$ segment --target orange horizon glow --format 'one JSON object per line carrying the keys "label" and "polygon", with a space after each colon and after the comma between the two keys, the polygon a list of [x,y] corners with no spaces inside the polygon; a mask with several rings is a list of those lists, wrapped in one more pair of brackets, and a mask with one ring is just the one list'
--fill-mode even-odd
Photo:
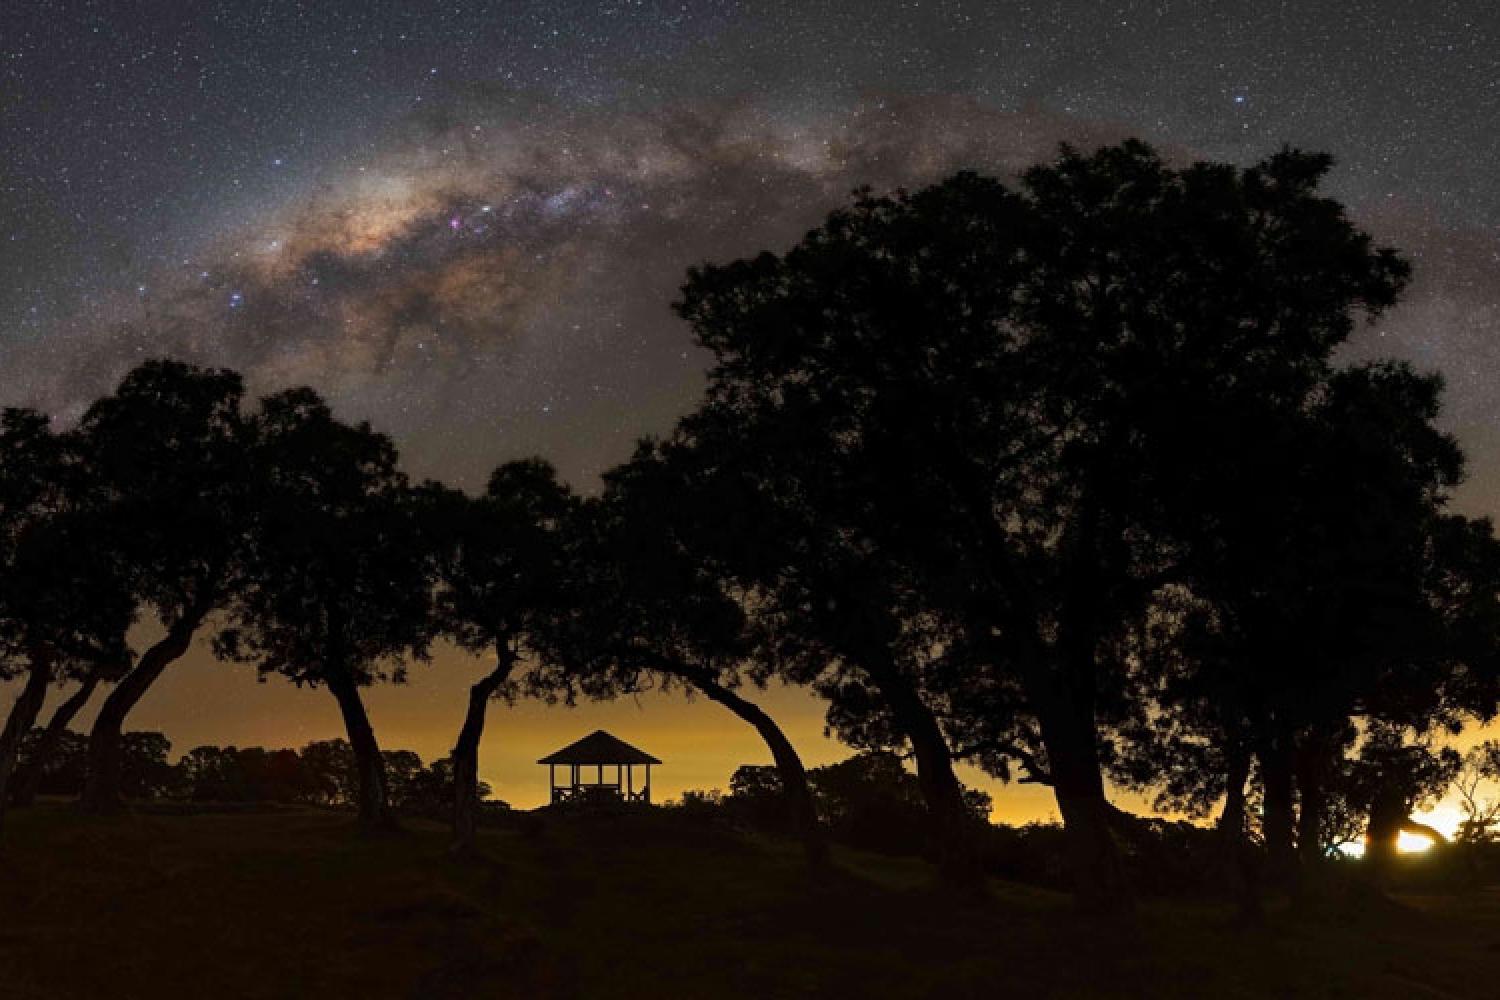
{"label": "orange horizon glow", "polygon": [[[686,790],[727,790],[734,770],[742,764],[772,764],[770,753],[752,728],[707,699],[655,692],[609,702],[551,706],[535,701],[491,703],[480,754],[480,779],[491,786],[493,796],[521,810],[545,805],[549,798],[547,770],[535,760],[601,728],[663,760],[652,772],[653,798],[659,802],[678,797]],[[160,730],[171,740],[173,761],[199,745],[300,747],[312,741],[344,737],[344,728],[333,698],[324,689],[300,689],[275,677],[259,684],[253,669],[215,661],[202,641],[183,659],[169,668],[127,721],[127,730]],[[412,665],[408,684],[378,684],[363,691],[381,748],[413,750],[429,763],[449,754],[467,705],[468,687],[487,669],[484,661],[447,646],[435,650],[432,663]],[[823,733],[823,701],[804,689],[775,685],[766,690],[745,692],[779,723],[809,768],[842,761],[857,751]],[[1037,785],[1004,784],[973,767],[959,766],[960,780],[993,796],[992,823],[1057,822],[1058,810],[1050,789]],[[1456,802],[1444,800],[1416,817],[1451,838],[1464,817]],[[1114,791],[1110,799],[1128,811],[1152,815],[1149,797]],[[1500,733],[1500,726],[1464,734],[1464,746]],[[86,730],[102,697],[75,721],[73,728]],[[1413,853],[1431,847],[1426,838],[1412,838],[1400,848]],[[42,718],[66,693],[53,688]]]}

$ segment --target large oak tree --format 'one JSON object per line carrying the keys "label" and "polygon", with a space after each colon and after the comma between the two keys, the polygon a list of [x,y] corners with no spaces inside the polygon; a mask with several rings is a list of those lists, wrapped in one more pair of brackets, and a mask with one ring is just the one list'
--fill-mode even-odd
{"label": "large oak tree", "polygon": [[78,432],[91,491],[96,491],[109,542],[97,551],[125,568],[140,613],[151,620],[153,640],[103,702],[90,734],[90,766],[83,799],[86,808],[100,812],[118,808],[122,800],[120,766],[123,725],[130,713],[170,665],[182,657],[212,614],[224,607],[240,581],[253,504],[249,457],[253,430],[241,412],[242,379],[233,371],[198,368],[175,361],[148,361],[127,374],[114,393],[95,402],[84,414]]}
{"label": "large oak tree", "polygon": [[72,436],[54,433],[45,417],[30,410],[6,410],[0,417],[0,680],[25,679],[0,731],[0,822],[10,801],[10,782],[22,746],[42,708],[50,684],[78,681],[87,686],[105,665],[125,662],[124,636],[135,612],[131,595],[108,552],[101,552],[100,517],[91,505],[86,474]]}
{"label": "large oak tree", "polygon": [[479,802],[478,755],[490,700],[506,692],[514,670],[523,657],[533,654],[535,633],[564,611],[569,598],[564,585],[565,548],[564,534],[575,500],[547,462],[536,459],[509,462],[493,471],[484,494],[476,499],[431,485],[425,489],[426,528],[437,555],[436,627],[468,652],[494,658],[492,668],[472,685],[463,723],[451,756],[454,797],[452,808],[453,853],[473,853]]}
{"label": "large oak tree", "polygon": [[604,493],[577,508],[570,522],[566,613],[553,618],[542,635],[544,657],[524,679],[528,691],[546,697],[607,699],[650,689],[683,689],[710,699],[753,728],[765,743],[775,765],[789,826],[801,840],[807,862],[815,872],[827,868],[828,852],[799,754],[773,717],[747,695],[747,688],[762,687],[778,673],[797,637],[785,633],[714,555],[737,518],[700,456],[689,448],[644,442],[631,460],[606,472]]}
{"label": "large oak tree", "polygon": [[[1023,691],[1067,833],[1079,897],[1096,908],[1117,908],[1128,896],[1112,835],[1101,765],[1100,724],[1120,710],[1125,670],[1115,652],[1159,592],[1180,574],[1182,513],[1170,500],[1205,444],[1231,448],[1233,439],[1213,420],[1238,398],[1298,404],[1360,317],[1391,305],[1404,283],[1406,266],[1350,223],[1339,205],[1317,193],[1329,158],[1285,151],[1245,170],[1207,162],[1173,169],[1142,143],[1131,142],[1085,155],[1065,149],[1056,161],[1027,171],[1016,186],[967,173],[911,194],[861,195],[788,251],[692,271],[678,308],[716,360],[699,421],[738,429],[744,449],[769,455],[776,497],[817,512],[805,520],[807,541],[836,538],[851,563],[902,570],[850,574],[850,582],[889,578],[963,630],[975,671],[1012,677]],[[903,630],[872,628],[899,605],[854,586],[844,632],[876,637],[860,665],[871,665]],[[806,564],[792,545],[782,579]]]}
{"label": "large oak tree", "polygon": [[279,674],[299,686],[326,687],[338,704],[357,765],[359,822],[367,831],[393,826],[384,762],[359,689],[381,681],[403,682],[409,660],[425,658],[432,631],[432,558],[421,523],[421,506],[408,487],[393,441],[363,424],[344,424],[312,390],[295,388],[264,399],[259,413],[255,471],[258,495],[244,579],[229,610],[229,623],[215,642],[219,655],[255,664],[263,676]]}

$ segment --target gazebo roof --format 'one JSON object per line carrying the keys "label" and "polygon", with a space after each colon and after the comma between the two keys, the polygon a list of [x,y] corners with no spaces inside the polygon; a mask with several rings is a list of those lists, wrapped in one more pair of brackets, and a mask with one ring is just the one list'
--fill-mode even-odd
{"label": "gazebo roof", "polygon": [[662,764],[660,760],[630,745],[602,730],[597,730],[587,736],[539,760],[538,764],[551,765],[617,765]]}

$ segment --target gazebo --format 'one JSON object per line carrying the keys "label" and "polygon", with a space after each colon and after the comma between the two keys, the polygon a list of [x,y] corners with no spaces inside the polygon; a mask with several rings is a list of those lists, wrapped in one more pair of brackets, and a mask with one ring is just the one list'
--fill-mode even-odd
{"label": "gazebo", "polygon": [[[597,730],[587,736],[539,760],[539,764],[548,766],[552,803],[605,800],[650,804],[651,765],[661,765],[660,760],[628,744],[603,730]],[[644,764],[645,771],[644,784],[636,791],[633,767]],[[595,767],[594,782],[587,781],[583,768]],[[558,784],[558,767],[566,767],[564,783]],[[614,768],[613,782],[606,780],[605,767]]]}

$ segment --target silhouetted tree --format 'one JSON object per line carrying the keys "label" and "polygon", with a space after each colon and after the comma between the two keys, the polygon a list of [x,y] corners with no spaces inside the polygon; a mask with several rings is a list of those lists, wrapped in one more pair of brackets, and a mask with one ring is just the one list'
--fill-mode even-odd
{"label": "silhouetted tree", "polygon": [[[305,803],[349,808],[358,804],[357,770],[352,750],[343,739],[310,743],[303,750],[201,746],[186,753],[171,770],[170,795],[191,801]],[[451,812],[453,797],[453,768],[447,757],[427,766],[412,750],[382,751],[391,805],[397,812],[434,818]],[[489,787],[481,783],[478,790],[481,797],[489,796]]]}
{"label": "silhouetted tree", "polygon": [[50,683],[84,679],[101,664],[124,660],[123,636],[131,619],[132,605],[107,556],[100,559],[91,546],[100,539],[73,438],[52,433],[45,417],[32,411],[7,410],[0,417],[0,679],[26,678],[0,733],[0,821],[10,801],[10,781],[22,746],[40,712]]}
{"label": "silhouetted tree", "polygon": [[1401,832],[1422,835],[1439,844],[1448,842],[1444,835],[1411,817],[1413,812],[1434,801],[1447,790],[1462,764],[1460,755],[1450,749],[1436,749],[1424,742],[1407,742],[1398,727],[1377,726],[1366,736],[1357,758],[1351,761],[1336,789],[1360,812],[1368,816],[1365,860],[1373,880],[1382,885],[1389,877]]}
{"label": "silhouetted tree", "polygon": [[271,801],[280,802],[309,801],[314,790],[310,772],[296,751],[286,749],[271,751],[258,747],[239,748],[235,747],[201,746],[184,755],[175,765],[173,777],[174,795],[196,801],[251,802]]}
{"label": "silhouetted tree", "polygon": [[1500,798],[1484,794],[1487,785],[1492,790],[1495,783],[1500,782],[1500,741],[1489,740],[1465,752],[1453,780],[1453,789],[1458,794],[1465,816],[1455,837],[1458,842],[1468,846],[1493,842],[1500,824]]}
{"label": "silhouetted tree", "polygon": [[339,705],[358,769],[359,824],[366,830],[394,826],[380,750],[358,689],[382,680],[403,682],[408,659],[425,659],[430,636],[431,566],[415,503],[397,466],[397,451],[390,439],[363,425],[342,424],[313,391],[299,388],[265,398],[260,410],[256,476],[260,490],[245,580],[229,610],[230,623],[215,641],[218,655],[256,664],[262,676],[278,673],[299,686],[326,686]]}
{"label": "silhouetted tree", "polygon": [[502,465],[492,473],[485,495],[472,499],[446,490],[428,489],[428,530],[438,548],[437,627],[471,653],[495,656],[495,666],[471,687],[464,721],[451,755],[454,796],[452,807],[453,853],[472,853],[479,805],[478,755],[489,701],[504,690],[518,661],[527,654],[537,626],[560,613],[563,600],[564,524],[573,502],[566,486],[558,482],[552,466],[534,458]]}
{"label": "silhouetted tree", "polygon": [[787,806],[787,801],[778,768],[773,765],[741,765],[732,774],[725,802],[733,809],[736,815],[753,827],[769,829],[784,833],[795,833]]}
{"label": "silhouetted tree", "polygon": [[310,784],[309,801],[321,805],[351,805],[358,801],[359,772],[352,747],[342,738],[309,743],[298,752],[302,765],[307,771]]}
{"label": "silhouetted tree", "polygon": [[829,861],[802,763],[793,745],[769,714],[742,694],[746,685],[762,686],[774,673],[783,650],[752,609],[753,601],[713,558],[707,537],[726,530],[717,519],[729,512],[718,506],[711,484],[697,478],[698,457],[683,449],[664,449],[643,442],[632,460],[606,472],[604,496],[580,508],[572,521],[568,614],[555,619],[545,637],[544,658],[525,679],[530,692],[547,696],[609,698],[651,687],[682,686],[724,707],[755,729],[775,761],[790,826],[801,840],[810,867],[821,871]]}
{"label": "silhouetted tree", "polygon": [[129,661],[122,658],[115,671],[103,662],[91,664],[84,672],[77,688],[55,708],[45,727],[34,732],[35,736],[13,778],[11,799],[12,805],[23,806],[31,804],[35,798],[49,763],[65,739],[72,721],[88,702],[108,674],[122,674],[129,669]]}
{"label": "silhouetted tree", "polygon": [[6,409],[0,419],[0,523],[0,542],[2,546],[5,607],[0,607],[3,647],[0,659],[0,680],[8,681],[24,675],[25,682],[0,732],[0,822],[5,814],[9,781],[23,743],[42,706],[52,678],[56,654],[45,631],[33,638],[34,623],[32,610],[21,605],[13,610],[8,606],[23,595],[17,575],[28,565],[28,538],[45,533],[51,510],[58,505],[63,486],[64,448],[51,432],[46,416],[31,411]]}
{"label": "silhouetted tree", "polygon": [[[435,818],[452,818],[453,806],[458,789],[455,782],[455,767],[451,758],[440,758],[424,768],[413,773],[396,804],[397,808],[411,814]],[[507,809],[508,805],[491,797],[492,789],[486,782],[476,781],[472,793],[479,807],[476,812],[486,809]]]}
{"label": "silhouetted tree", "polygon": [[44,739],[44,730],[34,729],[23,745],[18,766],[27,778],[30,796],[45,794],[78,796],[83,788],[87,765],[87,735],[66,729],[52,741],[52,750],[43,757],[33,758],[31,751]]}
{"label": "silhouetted tree", "polygon": [[268,750],[258,747],[251,747],[240,751],[239,765],[245,775],[245,782],[255,800],[285,802],[306,802],[311,798],[314,788],[312,776],[300,755],[293,749]]}
{"label": "silhouetted tree", "polygon": [[[1043,765],[1066,824],[1080,899],[1105,910],[1127,901],[1101,770],[1099,726],[1123,711],[1124,665],[1114,653],[1160,591],[1179,575],[1183,524],[1173,498],[1206,444],[1219,449],[1233,438],[1216,418],[1242,400],[1301,400],[1361,311],[1376,312],[1395,301],[1406,266],[1351,225],[1337,204],[1316,194],[1329,158],[1286,151],[1245,170],[1210,163],[1170,169],[1148,148],[1134,141],[1085,156],[1065,149],[1056,162],[1027,171],[1017,189],[967,173],[912,195],[860,196],[789,252],[693,271],[678,309],[716,359],[703,411],[684,426],[729,428],[764,459],[756,473],[783,504],[807,508],[806,533],[787,543],[784,577],[804,572],[809,538],[837,538],[858,580],[886,576],[962,629],[974,662],[954,678],[993,672],[1018,682],[1044,752]],[[874,685],[915,747],[940,745],[939,734],[921,737],[897,687]],[[887,598],[845,609],[848,631],[863,635],[892,605]],[[877,681],[875,648],[851,659]],[[989,705],[1006,684],[977,685]],[[943,694],[957,707],[963,686]]]}
{"label": "silhouetted tree", "polygon": [[[835,839],[852,846],[898,854],[920,854],[934,847],[927,835],[925,796],[916,775],[909,771],[900,756],[890,751],[864,751],[841,762],[810,769],[807,778],[818,818]],[[730,792],[719,803],[733,816],[758,828],[787,829],[784,793],[777,768],[747,765],[739,767],[731,777]],[[961,795],[977,839],[987,825],[992,803],[988,793],[964,787]]]}
{"label": "silhouetted tree", "polygon": [[[1219,514],[1193,546],[1192,593],[1203,603],[1182,620],[1189,643],[1158,659],[1167,666],[1156,700],[1189,735],[1239,763],[1234,781],[1243,783],[1245,749],[1258,756],[1265,803],[1264,838],[1276,876],[1313,875],[1327,848],[1331,784],[1342,780],[1344,754],[1356,744],[1356,720],[1426,733],[1494,714],[1500,631],[1500,552],[1488,523],[1445,514],[1444,505],[1462,464],[1453,440],[1436,429],[1439,383],[1389,363],[1334,372],[1311,390],[1301,411],[1254,415],[1259,432],[1221,468],[1203,477],[1211,492],[1193,497]],[[1337,802],[1340,823],[1351,814],[1348,799]],[[1142,722],[1163,733],[1159,718]]]}
{"label": "silhouetted tree", "polygon": [[1251,843],[1255,743],[1247,716],[1252,704],[1248,699],[1254,672],[1234,669],[1247,661],[1237,660],[1218,632],[1219,617],[1205,602],[1179,590],[1157,601],[1150,624],[1138,632],[1131,656],[1142,665],[1131,711],[1115,728],[1114,753],[1108,763],[1111,776],[1122,787],[1154,794],[1154,809],[1201,818],[1219,805],[1216,825],[1222,886],[1240,905],[1242,917],[1258,923],[1263,915],[1259,892],[1260,856]]}
{"label": "silhouetted tree", "polygon": [[250,801],[253,797],[249,779],[241,765],[240,752],[237,747],[200,746],[188,752],[175,765],[174,783],[180,796],[196,801]]}
{"label": "silhouetted tree", "polygon": [[122,795],[129,798],[152,799],[163,797],[171,791],[174,770],[168,760],[172,744],[163,733],[151,731],[131,731],[123,734],[120,743],[120,760],[119,781]]}
{"label": "silhouetted tree", "polygon": [[394,810],[403,811],[410,803],[425,766],[419,755],[410,750],[384,750],[382,756],[390,804]]}
{"label": "silhouetted tree", "polygon": [[[924,799],[917,776],[907,771],[900,757],[888,751],[866,751],[839,763],[816,768],[808,774],[820,815],[840,840],[862,848],[900,852],[922,842]],[[967,820],[976,825],[987,823],[991,804],[990,796],[980,790],[962,789],[962,799]]]}
{"label": "silhouetted tree", "polygon": [[140,607],[158,621],[164,634],[140,654],[101,706],[90,735],[90,766],[83,802],[91,811],[111,811],[121,803],[120,751],[122,727],[128,715],[168,666],[187,652],[196,633],[213,612],[222,608],[238,585],[250,519],[249,449],[252,430],[241,414],[242,379],[233,371],[196,368],[176,361],[149,361],[129,372],[113,394],[97,401],[85,412],[79,431],[91,486],[97,491],[111,541],[98,551],[121,561]]}

